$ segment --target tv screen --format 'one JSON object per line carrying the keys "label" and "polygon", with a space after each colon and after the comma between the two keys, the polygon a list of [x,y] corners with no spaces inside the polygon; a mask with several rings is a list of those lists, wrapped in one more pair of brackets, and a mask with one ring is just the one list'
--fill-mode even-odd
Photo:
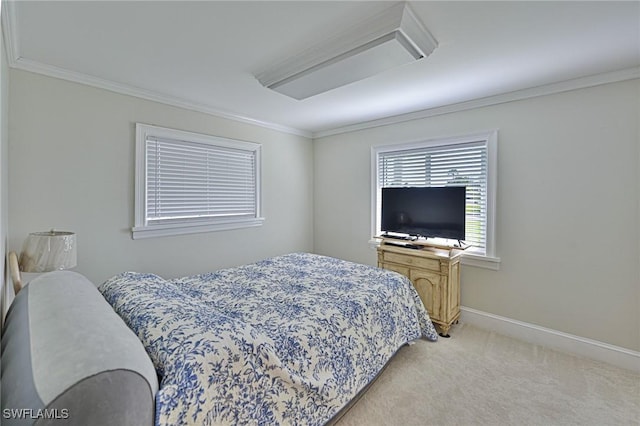
{"label": "tv screen", "polygon": [[411,236],[444,238],[461,240],[465,240],[465,220],[466,188],[462,186],[454,186],[450,187],[402,187],[382,188],[382,198],[381,231],[386,232],[406,234]]}

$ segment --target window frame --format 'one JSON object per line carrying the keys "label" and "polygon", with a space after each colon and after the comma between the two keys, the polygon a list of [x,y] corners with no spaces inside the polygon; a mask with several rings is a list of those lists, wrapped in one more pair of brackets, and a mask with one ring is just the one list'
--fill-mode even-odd
{"label": "window frame", "polygon": [[[135,185],[135,201],[134,225],[132,229],[132,238],[137,239],[218,231],[261,226],[265,220],[262,216],[261,171],[261,144],[256,143],[161,127],[136,122]],[[147,218],[147,162],[146,143],[149,138],[154,138],[210,145],[217,147],[238,149],[252,153],[255,160],[255,186],[256,206],[255,217],[247,218],[239,218],[227,217],[223,218],[187,219],[172,223],[163,223],[149,224]]]}
{"label": "window frame", "polygon": [[[376,236],[380,234],[379,223],[380,202],[379,197],[380,192],[379,181],[379,154],[388,152],[464,144],[474,142],[485,142],[487,149],[487,202],[486,243],[485,252],[472,248],[467,249],[464,253],[462,259],[463,264],[482,267],[495,270],[499,269],[500,258],[496,256],[496,241],[495,237],[496,221],[497,162],[497,130],[483,132],[458,136],[418,140],[409,142],[371,146],[371,235]],[[373,245],[377,242],[372,240]]]}

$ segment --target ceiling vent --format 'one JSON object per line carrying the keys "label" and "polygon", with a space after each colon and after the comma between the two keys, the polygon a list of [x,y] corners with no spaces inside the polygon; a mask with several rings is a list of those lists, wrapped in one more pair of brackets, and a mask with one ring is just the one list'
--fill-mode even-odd
{"label": "ceiling vent", "polygon": [[263,86],[296,99],[301,100],[380,73],[389,69],[415,61],[427,56],[438,46],[436,41],[417,18],[405,2],[395,5],[379,14],[353,27],[348,31],[311,47],[284,61],[273,68],[257,74],[256,77]]}

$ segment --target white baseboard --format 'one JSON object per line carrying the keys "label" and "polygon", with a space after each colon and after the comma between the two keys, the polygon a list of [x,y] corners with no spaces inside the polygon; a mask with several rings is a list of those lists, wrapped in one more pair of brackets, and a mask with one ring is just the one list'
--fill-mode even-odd
{"label": "white baseboard", "polygon": [[640,352],[581,337],[504,317],[466,307],[461,307],[461,314],[460,321],[482,328],[542,346],[608,363],[629,370],[640,372]]}

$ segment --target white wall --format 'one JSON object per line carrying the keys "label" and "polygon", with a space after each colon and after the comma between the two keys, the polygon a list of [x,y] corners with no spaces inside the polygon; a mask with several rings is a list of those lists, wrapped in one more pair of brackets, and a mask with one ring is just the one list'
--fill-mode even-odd
{"label": "white wall", "polygon": [[462,304],[471,308],[635,350],[640,350],[639,260],[640,218],[639,132],[638,128],[640,81],[636,80],[540,97],[322,138],[314,141],[315,176],[314,181],[314,248],[316,252],[374,265],[377,258],[366,242],[370,239],[370,152],[371,146],[468,134],[498,128],[497,256],[502,258],[499,272],[467,266],[462,269]]}
{"label": "white wall", "polygon": [[[1,151],[3,198],[3,224],[10,223],[7,247],[18,251],[27,232],[51,229],[71,229],[78,233],[80,271],[97,283],[123,270],[149,271],[172,277],[235,265],[286,252],[308,250],[375,265],[375,252],[366,244],[370,237],[370,147],[377,145],[474,133],[498,128],[499,134],[497,255],[503,258],[499,272],[466,266],[462,270],[462,303],[467,307],[640,351],[640,219],[639,80],[611,84],[323,138],[314,141],[291,135],[18,70],[9,71],[9,131],[3,126],[1,140],[11,161],[6,189],[7,156]],[[134,241],[129,237],[133,219],[134,122],[138,122],[263,143],[264,226],[259,228]]]}
{"label": "white wall", "polygon": [[[78,270],[97,284],[119,272],[130,270],[155,273],[169,277],[208,271],[254,261],[271,256],[294,251],[310,251],[312,247],[312,209],[313,149],[309,139],[144,100],[61,80],[12,69],[10,75],[10,103],[9,156],[11,160],[9,179],[9,248],[19,250],[28,232],[56,229],[76,231],[78,244]],[[261,143],[263,156],[262,177],[264,225],[256,228],[132,241],[130,230],[133,224],[135,122]]]}

